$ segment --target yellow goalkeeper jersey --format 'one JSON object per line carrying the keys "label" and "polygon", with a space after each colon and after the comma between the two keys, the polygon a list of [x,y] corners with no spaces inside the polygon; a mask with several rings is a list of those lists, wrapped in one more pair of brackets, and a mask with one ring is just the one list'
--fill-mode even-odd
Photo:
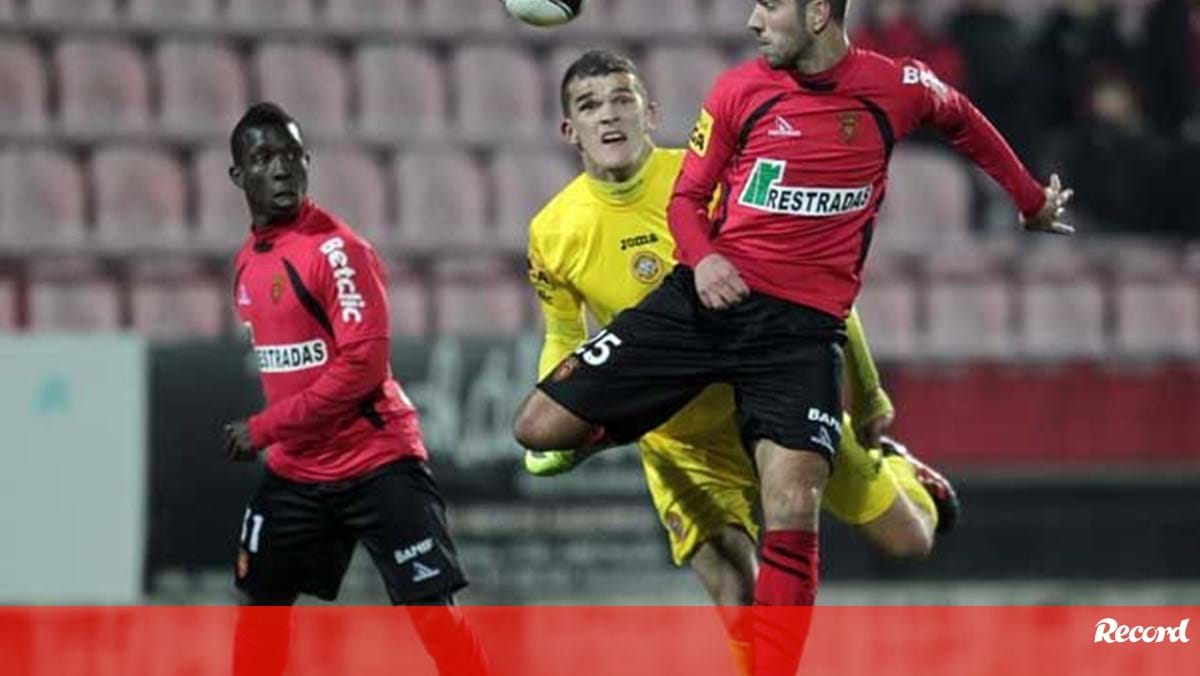
{"label": "yellow goalkeeper jersey", "polygon": [[[557,194],[531,221],[529,236],[529,276],[539,298],[545,320],[545,339],[539,362],[539,378],[543,377],[585,340],[588,332],[585,308],[599,326],[608,325],[618,312],[634,305],[655,288],[674,265],[675,244],[668,227],[666,213],[671,193],[686,151],[679,149],[655,149],[637,175],[622,183],[604,182],[582,173]],[[732,387],[713,384],[654,433],[687,440],[735,422]],[[874,402],[857,413],[876,412],[881,404],[890,409],[868,356],[869,374],[854,363],[854,344],[847,349],[852,394],[861,393]],[[858,331],[854,325],[849,329],[852,344]],[[849,321],[858,323],[853,312]]]}

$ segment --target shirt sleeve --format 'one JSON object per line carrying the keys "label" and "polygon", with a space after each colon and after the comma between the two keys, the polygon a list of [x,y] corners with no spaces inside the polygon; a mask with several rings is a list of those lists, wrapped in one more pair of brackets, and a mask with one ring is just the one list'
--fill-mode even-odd
{"label": "shirt sleeve", "polygon": [[382,263],[373,249],[359,239],[334,236],[322,242],[309,270],[311,288],[337,348],[330,362],[312,384],[291,396],[276,402],[249,420],[249,428],[255,448],[263,448],[273,443],[310,435],[334,424],[348,414],[355,412],[365,399],[379,388],[389,378],[389,325],[385,275]]}
{"label": "shirt sleeve", "polygon": [[715,250],[711,241],[712,223],[709,214],[709,205],[736,147],[736,121],[727,79],[721,78],[707,97],[689,138],[688,148],[668,206],[669,226],[677,245],[676,259],[693,266]]}
{"label": "shirt sleeve", "polygon": [[586,339],[586,323],[582,300],[574,289],[549,268],[541,251],[538,240],[531,230],[530,245],[528,255],[529,279],[538,298],[545,325],[545,336],[539,360],[538,373],[539,379],[546,377],[552,369],[578,347]]}
{"label": "shirt sleeve", "polygon": [[367,397],[378,390],[389,377],[389,341],[386,337],[358,341],[349,345],[338,354],[309,387],[275,403],[249,419],[248,426],[254,448],[263,449],[271,444],[296,438],[306,438],[329,427],[351,412],[355,412]]}
{"label": "shirt sleeve", "polygon": [[912,59],[902,62],[904,86],[921,88],[923,122],[928,122],[946,137],[953,146],[968,157],[1002,186],[1015,202],[1024,217],[1033,217],[1044,204],[1045,196],[1041,185],[1024,166],[1004,138],[967,97],[937,78],[924,63]]}
{"label": "shirt sleeve", "polygon": [[884,415],[894,414],[894,408],[888,395],[881,385],[879,375],[872,357],[864,330],[856,309],[852,308],[846,322],[847,336],[845,368],[852,416],[858,421],[866,422]]}

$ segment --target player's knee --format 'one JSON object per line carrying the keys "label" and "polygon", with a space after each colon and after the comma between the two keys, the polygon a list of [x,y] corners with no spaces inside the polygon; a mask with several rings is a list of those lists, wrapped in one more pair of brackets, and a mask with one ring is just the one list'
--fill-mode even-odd
{"label": "player's knee", "polygon": [[913,527],[912,528],[898,529],[879,542],[880,549],[884,555],[897,560],[921,560],[927,558],[932,551],[934,542],[933,534],[926,529]]}
{"label": "player's knee", "polygon": [[514,419],[513,428],[514,439],[524,448],[539,451],[574,449],[587,441],[590,426],[574,417],[539,391],[535,391],[522,405]]}

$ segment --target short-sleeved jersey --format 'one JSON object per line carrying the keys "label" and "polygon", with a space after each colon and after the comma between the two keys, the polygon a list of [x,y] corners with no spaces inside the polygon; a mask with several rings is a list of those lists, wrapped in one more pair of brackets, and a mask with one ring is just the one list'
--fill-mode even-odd
{"label": "short-sleeved jersey", "polygon": [[[931,124],[1007,189],[1023,214],[1034,215],[1044,201],[1042,189],[983,115],[961,94],[938,80],[921,62],[908,59],[895,60],[866,50],[854,48],[828,71],[806,77],[794,71],[771,69],[761,57],[723,73],[706,99],[697,121],[670,208],[670,225],[679,247],[679,260],[693,266],[710,253],[718,252],[732,262],[750,288],[845,318],[861,285],[861,273],[873,233],[875,217],[885,194],[887,166],[894,144],[922,124]],[[718,186],[724,197],[710,217],[706,200]]]}
{"label": "short-sleeved jersey", "polygon": [[[390,338],[385,277],[381,261],[371,246],[337,218],[307,199],[296,221],[251,233],[236,256],[233,300],[240,319],[249,331],[268,408],[260,416],[279,416],[277,403],[302,394],[336,363],[346,348],[362,341]],[[316,401],[306,410],[311,415],[316,407],[329,424],[316,429],[304,428],[304,421],[268,420],[273,429],[282,430],[267,451],[267,462],[274,472],[298,481],[330,481],[354,477],[400,457],[427,458],[415,410],[392,375],[389,364],[385,381],[354,403]]]}

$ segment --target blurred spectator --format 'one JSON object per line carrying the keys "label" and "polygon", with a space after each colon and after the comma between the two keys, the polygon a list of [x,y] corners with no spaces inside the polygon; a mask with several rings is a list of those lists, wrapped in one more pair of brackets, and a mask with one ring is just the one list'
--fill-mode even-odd
{"label": "blurred spectator", "polygon": [[1055,128],[1071,125],[1084,117],[1088,84],[1097,70],[1124,67],[1131,55],[1118,28],[1119,12],[1110,0],[1059,0],[1059,5],[1052,9],[1043,24],[1035,49],[1038,66],[1036,72],[1038,79],[1037,112],[1043,125]]}
{"label": "blurred spectator", "polygon": [[865,6],[865,21],[855,33],[852,40],[856,45],[893,57],[911,56],[921,60],[943,81],[957,88],[961,88],[963,83],[963,59],[954,45],[931,33],[920,23],[918,10],[919,0],[879,0]]}
{"label": "blurred spectator", "polygon": [[1195,142],[1200,142],[1200,29],[1200,3],[1195,0],[1158,0],[1147,14],[1143,35],[1142,64],[1142,79],[1146,87],[1148,112],[1153,125],[1171,136],[1187,135]]}
{"label": "blurred spectator", "polygon": [[1007,10],[1007,0],[964,0],[962,6],[948,21],[948,34],[964,58],[966,79],[965,92],[1006,137],[1021,155],[1025,156],[1036,139],[1030,112],[1030,67],[1026,42],[1018,22]]}

